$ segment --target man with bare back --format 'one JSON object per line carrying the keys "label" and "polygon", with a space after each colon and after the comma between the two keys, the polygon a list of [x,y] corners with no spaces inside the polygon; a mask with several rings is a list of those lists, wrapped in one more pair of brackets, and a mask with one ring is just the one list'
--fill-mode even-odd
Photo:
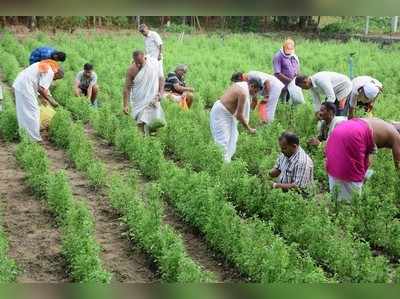
{"label": "man with bare back", "polygon": [[163,95],[164,85],[164,79],[158,61],[150,56],[146,55],[141,51],[135,51],[133,54],[134,63],[128,68],[123,94],[123,110],[127,115],[129,112],[129,102],[131,106],[131,116],[137,123],[140,129],[147,135],[149,134],[151,124],[158,120],[164,120],[164,114],[160,102]]}
{"label": "man with bare back", "polygon": [[210,113],[210,126],[213,137],[217,145],[222,146],[225,162],[230,162],[236,150],[236,145],[238,138],[238,121],[253,135],[257,130],[249,126],[250,110],[250,97],[255,97],[261,88],[260,84],[258,80],[251,79],[247,81],[234,83],[228,88],[220,99],[214,103]]}
{"label": "man with bare back", "polygon": [[392,150],[394,162],[396,169],[400,169],[400,137],[399,128],[394,124],[375,118],[366,118],[364,119],[353,119],[339,124],[332,132],[328,140],[326,148],[326,167],[329,177],[329,182],[331,191],[336,187],[339,193],[337,198],[349,200],[353,193],[360,193],[370,164],[369,156],[375,152],[377,148],[388,148]]}

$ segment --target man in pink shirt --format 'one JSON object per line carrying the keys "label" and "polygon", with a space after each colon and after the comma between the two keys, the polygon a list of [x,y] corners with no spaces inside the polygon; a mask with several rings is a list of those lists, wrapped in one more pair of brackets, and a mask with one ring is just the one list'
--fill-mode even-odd
{"label": "man in pink shirt", "polygon": [[339,124],[333,131],[328,140],[326,148],[326,167],[329,177],[329,183],[331,192],[337,188],[338,194],[338,199],[350,200],[353,193],[361,193],[362,188],[369,166],[369,156],[376,151],[376,148],[388,148],[392,149],[396,169],[400,169],[400,134],[394,125],[377,118],[367,118],[365,119],[353,119]]}

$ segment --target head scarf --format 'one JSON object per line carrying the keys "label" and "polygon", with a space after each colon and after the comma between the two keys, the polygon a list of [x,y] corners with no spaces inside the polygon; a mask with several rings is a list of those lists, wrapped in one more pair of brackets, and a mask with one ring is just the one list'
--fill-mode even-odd
{"label": "head scarf", "polygon": [[48,60],[44,60],[40,61],[38,66],[39,68],[39,72],[42,73],[47,73],[50,68],[51,68],[54,73],[57,73],[61,68],[58,62],[55,61],[50,59],[46,59]]}
{"label": "head scarf", "polygon": [[295,52],[295,44],[293,40],[289,38],[284,42],[284,43],[282,48],[285,55],[290,55],[290,56],[294,54]]}
{"label": "head scarf", "polygon": [[378,94],[379,93],[379,89],[374,83],[370,82],[367,82],[363,87],[364,93],[367,98],[371,101],[373,101]]}

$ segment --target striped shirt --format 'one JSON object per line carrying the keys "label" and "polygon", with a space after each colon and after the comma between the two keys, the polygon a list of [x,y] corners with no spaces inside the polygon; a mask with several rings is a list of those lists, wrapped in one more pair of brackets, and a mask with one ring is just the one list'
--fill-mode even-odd
{"label": "striped shirt", "polygon": [[286,184],[294,184],[300,188],[305,188],[312,184],[313,180],[313,162],[309,156],[305,152],[300,146],[296,153],[290,157],[286,157],[283,153],[278,157],[275,168],[281,172],[278,179],[279,183]]}

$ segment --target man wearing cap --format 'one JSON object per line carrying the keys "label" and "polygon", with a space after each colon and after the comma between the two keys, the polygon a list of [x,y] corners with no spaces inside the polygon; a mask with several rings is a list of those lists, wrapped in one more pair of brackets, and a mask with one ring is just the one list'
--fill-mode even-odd
{"label": "man wearing cap", "polygon": [[149,30],[148,26],[145,24],[141,24],[139,27],[139,31],[144,37],[145,51],[146,55],[148,55],[153,58],[159,61],[160,69],[161,67],[161,71],[163,74],[163,61],[162,48],[163,42],[160,36],[157,32]]}
{"label": "man wearing cap", "polygon": [[179,64],[175,69],[175,71],[168,73],[165,83],[164,88],[166,92],[165,95],[167,97],[178,103],[181,108],[186,111],[192,106],[193,100],[193,96],[194,88],[186,86],[184,79],[186,73],[188,68],[186,64]]}
{"label": "man wearing cap", "polygon": [[284,101],[289,101],[290,95],[287,88],[289,84],[299,73],[300,66],[300,62],[298,57],[295,53],[295,44],[292,39],[288,38],[284,43],[282,48],[277,52],[273,58],[273,62],[274,74],[286,87],[282,90],[281,97]]}
{"label": "man wearing cap", "polygon": [[360,76],[352,79],[353,88],[349,98],[349,119],[353,118],[357,106],[363,106],[366,112],[371,112],[375,101],[378,96],[383,89],[383,84],[376,79],[369,76]]}

